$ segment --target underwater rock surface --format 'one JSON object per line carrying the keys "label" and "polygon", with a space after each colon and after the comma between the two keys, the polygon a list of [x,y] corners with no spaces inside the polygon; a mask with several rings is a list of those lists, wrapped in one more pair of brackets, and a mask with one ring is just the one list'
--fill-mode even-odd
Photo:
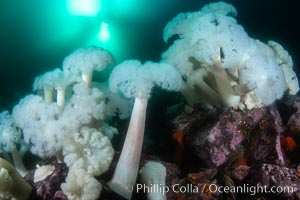
{"label": "underwater rock surface", "polygon": [[254,166],[251,170],[251,180],[254,184],[258,184],[262,186],[264,186],[268,189],[275,186],[276,187],[284,188],[286,186],[291,186],[290,191],[286,190],[279,194],[282,196],[286,197],[290,197],[296,194],[298,197],[300,194],[299,192],[300,188],[300,180],[297,175],[297,171],[298,170],[285,167],[281,167],[277,165],[267,164],[260,164],[256,166]]}
{"label": "underwater rock surface", "polygon": [[[300,131],[299,127],[300,121],[299,113],[300,109],[300,98],[296,97],[292,97],[292,99],[278,102],[270,106],[249,111],[244,111],[228,108],[215,108],[211,110],[205,110],[197,108],[193,108],[192,112],[183,112],[172,121],[175,129],[183,132],[183,140],[185,148],[185,152],[182,156],[186,159],[180,164],[183,177],[180,181],[181,185],[186,187],[190,185],[196,186],[199,190],[204,191],[199,193],[195,192],[176,194],[171,199],[221,199],[225,198],[236,199],[299,199],[299,185],[300,181],[299,158]],[[216,187],[223,187],[236,188],[241,187],[256,188],[255,192],[211,193],[208,188],[213,186]],[[256,193],[260,185],[265,190],[260,193]],[[271,189],[280,189],[280,191],[272,192]],[[207,188],[202,190],[203,186]],[[190,154],[196,155],[191,157]]]}
{"label": "underwater rock surface", "polygon": [[63,183],[67,175],[68,171],[66,165],[62,163],[58,163],[57,161],[52,161],[52,162],[48,164],[55,167],[54,168],[53,172],[42,180],[40,181],[34,182],[34,174],[36,170],[32,170],[24,177],[32,186],[34,191],[29,199],[40,200],[52,199],[59,200],[67,200],[67,198],[62,191],[60,187],[61,183]]}
{"label": "underwater rock surface", "polygon": [[183,113],[174,120],[174,124],[185,132],[186,137],[185,138],[186,145],[192,148],[196,152],[198,157],[209,167],[218,167],[228,160],[230,154],[237,150],[241,143],[255,127],[261,119],[266,114],[267,110],[266,108],[255,109],[250,111],[243,111],[230,108],[215,109],[217,108],[209,110],[196,109],[191,113]]}

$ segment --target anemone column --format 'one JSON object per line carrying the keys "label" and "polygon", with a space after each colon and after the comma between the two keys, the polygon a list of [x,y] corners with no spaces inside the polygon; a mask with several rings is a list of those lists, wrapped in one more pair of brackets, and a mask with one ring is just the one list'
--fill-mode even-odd
{"label": "anemone column", "polygon": [[148,99],[144,98],[136,97],[135,100],[133,109],[126,138],[124,143],[124,147],[127,147],[122,149],[121,155],[112,179],[109,183],[110,188],[117,193],[126,198],[130,200],[132,193],[136,180],[138,172],[139,166],[140,157],[142,148],[144,132],[145,125],[146,113]]}

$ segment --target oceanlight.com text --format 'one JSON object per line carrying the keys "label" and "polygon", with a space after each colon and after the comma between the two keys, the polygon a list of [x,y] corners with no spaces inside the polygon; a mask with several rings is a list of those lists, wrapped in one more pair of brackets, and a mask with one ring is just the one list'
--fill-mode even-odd
{"label": "oceanlight.com text", "polygon": [[224,193],[243,194],[248,194],[252,195],[259,194],[269,194],[274,193],[272,194],[287,193],[292,193],[296,191],[297,190],[295,187],[291,186],[273,186],[269,187],[260,185],[253,185],[245,184],[238,186],[221,186],[214,184],[209,184],[208,187],[208,191],[212,193]]}

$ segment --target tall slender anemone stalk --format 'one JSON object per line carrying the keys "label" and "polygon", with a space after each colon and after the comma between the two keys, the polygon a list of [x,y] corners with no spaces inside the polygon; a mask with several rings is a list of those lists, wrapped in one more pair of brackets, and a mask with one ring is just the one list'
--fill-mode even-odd
{"label": "tall slender anemone stalk", "polygon": [[162,63],[158,63],[148,62],[142,65],[138,60],[131,60],[130,61],[126,61],[117,66],[111,73],[109,85],[111,90],[115,92],[122,92],[127,98],[135,98],[134,104],[126,137],[118,163],[113,176],[109,184],[111,189],[125,198],[130,199],[132,195],[132,191],[135,184],[138,172],[143,140],[145,126],[147,105],[151,91],[154,85],[160,86],[162,88],[171,91],[179,91],[182,86],[182,80],[180,74],[170,65]]}

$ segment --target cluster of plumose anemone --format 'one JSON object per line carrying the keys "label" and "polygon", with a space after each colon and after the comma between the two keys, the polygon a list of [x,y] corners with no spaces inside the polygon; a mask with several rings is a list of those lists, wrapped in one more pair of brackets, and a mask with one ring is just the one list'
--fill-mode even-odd
{"label": "cluster of plumose anemone", "polygon": [[[31,191],[29,186],[20,178],[28,173],[21,160],[27,150],[43,159],[55,157],[68,166],[69,170],[66,180],[61,186],[62,190],[70,200],[77,199],[93,200],[99,198],[102,188],[101,183],[95,178],[108,170],[114,155],[114,151],[111,141],[112,137],[118,133],[117,129],[109,125],[112,117],[117,116],[123,118],[131,117],[122,151],[113,176],[108,185],[117,193],[130,200],[138,174],[146,119],[147,102],[151,96],[151,90],[155,85],[169,91],[179,91],[185,99],[187,104],[191,106],[198,104],[205,108],[228,106],[240,109],[251,109],[266,106],[283,97],[284,94],[295,95],[299,89],[298,81],[293,68],[293,62],[287,51],[278,43],[270,41],[266,44],[248,36],[242,26],[238,24],[235,18],[237,11],[232,5],[222,2],[207,4],[199,12],[183,13],[179,14],[166,25],[163,37],[165,41],[175,35],[179,37],[163,54],[160,62],[149,62],[142,63],[137,60],[127,60],[115,66],[112,55],[107,51],[99,47],[92,47],[85,49],[79,49],[73,52],[64,59],[61,67],[37,77],[34,82],[33,87],[34,94],[30,94],[21,99],[11,112],[3,111],[0,115],[0,149],[1,157],[6,158],[0,160],[0,199],[11,198],[26,199]],[[154,165],[143,169],[142,181],[146,184],[164,182],[162,176],[154,176],[150,174],[165,173],[165,169],[158,165]],[[113,67],[109,79],[102,83],[92,82],[93,71],[102,71],[108,67]],[[38,166],[36,172],[41,176],[49,171]],[[148,195],[149,199],[165,199],[165,195]],[[8,162],[14,163],[13,168]]]}

